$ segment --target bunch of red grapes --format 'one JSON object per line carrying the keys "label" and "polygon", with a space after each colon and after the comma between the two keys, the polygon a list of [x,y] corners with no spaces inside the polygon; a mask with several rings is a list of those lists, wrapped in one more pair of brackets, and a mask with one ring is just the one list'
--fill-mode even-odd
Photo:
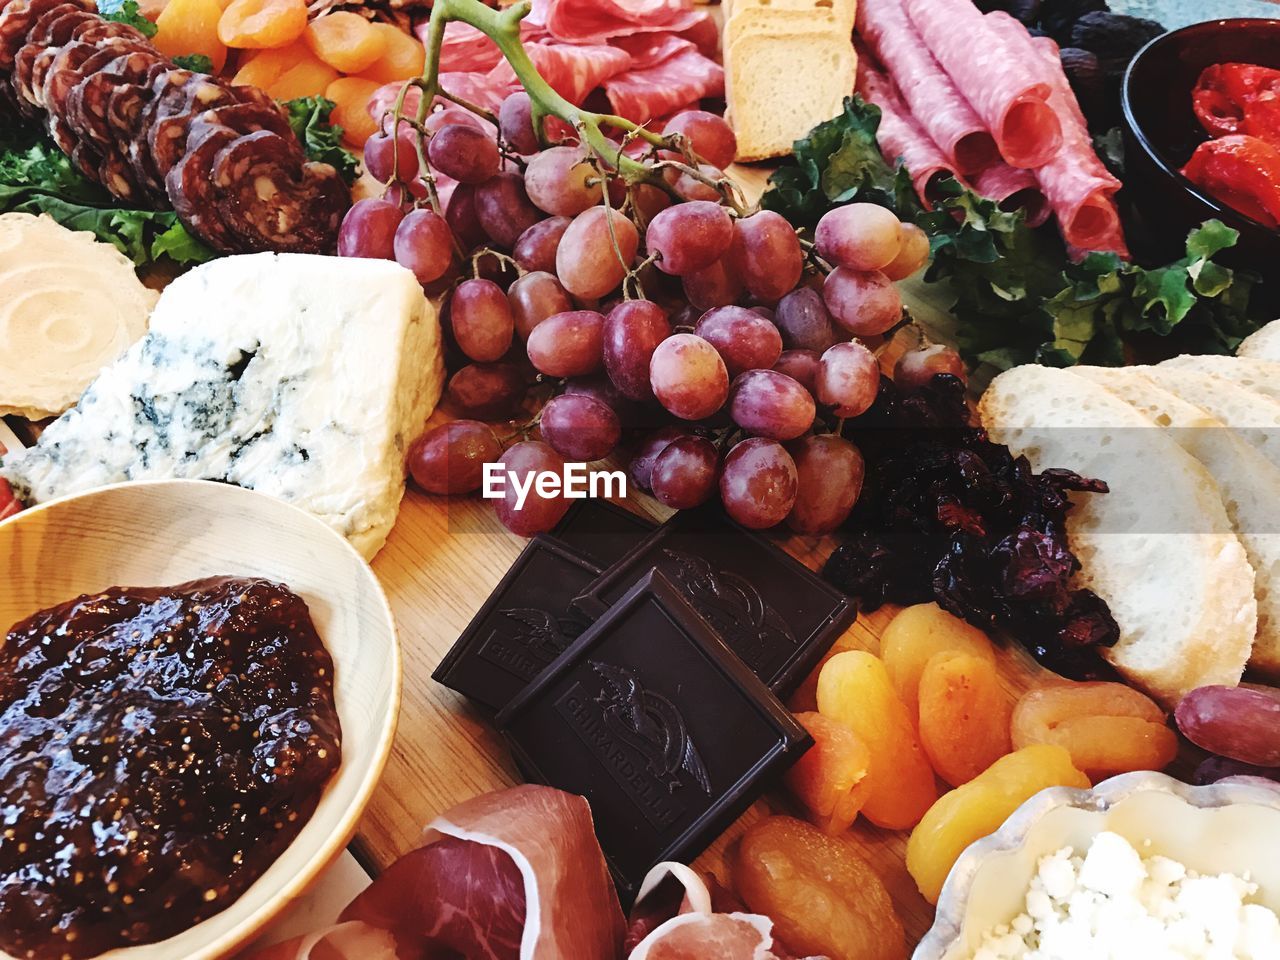
{"label": "bunch of red grapes", "polygon": [[[607,458],[627,441],[632,481],[671,508],[692,509],[718,495],[731,518],[754,530],[785,523],[801,534],[831,532],[848,516],[862,485],[863,461],[856,447],[839,435],[840,421],[868,410],[881,383],[878,357],[859,338],[877,338],[899,325],[904,311],[895,283],[921,269],[930,254],[926,234],[878,205],[854,204],[829,211],[807,243],[777,212],[741,210],[721,174],[737,152],[733,131],[719,115],[693,109],[672,117],[663,132],[681,152],[626,141],[626,154],[657,166],[664,183],[629,183],[602,157],[579,142],[572,128],[552,118],[545,130],[557,145],[540,148],[527,93],[515,93],[503,103],[495,125],[456,105],[431,113],[420,129],[403,122],[396,137],[383,130],[367,141],[364,157],[369,174],[388,185],[382,197],[356,202],[341,227],[340,255],[392,258],[413,272],[429,293],[446,294],[443,317],[450,351],[446,403],[459,418],[429,431],[412,447],[408,466],[416,482],[428,492],[463,495],[481,487],[484,463],[500,460],[516,476]],[[513,493],[495,503],[499,519],[510,529],[527,537],[555,526],[569,503],[531,490],[521,510]],[[899,369],[907,377],[963,371],[954,352],[911,353]],[[456,182],[442,216],[429,205],[424,170]]]}

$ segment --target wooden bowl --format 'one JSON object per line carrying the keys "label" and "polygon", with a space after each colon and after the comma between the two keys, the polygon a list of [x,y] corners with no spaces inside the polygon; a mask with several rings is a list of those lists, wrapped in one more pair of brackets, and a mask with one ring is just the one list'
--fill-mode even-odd
{"label": "wooden bowl", "polygon": [[343,758],[312,818],[278,860],[230,907],[179,935],[154,944],[111,951],[101,957],[117,960],[214,960],[243,945],[305,890],[348,843],[386,763],[395,732],[401,692],[401,657],[392,613],[380,584],[360,555],[339,535],[315,517],[278,500],[234,486],[202,481],[177,480],[120,484],[45,503],[0,523],[0,568],[5,572],[0,594],[0,638],[15,623],[41,609],[112,586],[162,586],[214,575],[260,576],[283,582],[306,600],[319,634],[335,663],[335,699],[342,727]]}

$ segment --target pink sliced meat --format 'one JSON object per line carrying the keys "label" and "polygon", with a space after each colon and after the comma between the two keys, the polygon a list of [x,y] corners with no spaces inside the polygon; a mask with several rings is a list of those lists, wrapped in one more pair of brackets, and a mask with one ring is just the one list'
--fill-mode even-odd
{"label": "pink sliced meat", "polygon": [[978,172],[999,159],[999,150],[993,137],[978,115],[931,53],[908,16],[902,0],[859,0],[857,27],[859,35],[892,79],[897,90],[919,125],[940,149],[949,166],[963,174]]}
{"label": "pink sliced meat", "polygon": [[[578,45],[545,41],[526,45],[525,49],[544,79],[565,99],[576,105],[581,104],[589,93],[608,79],[629,70],[632,58],[624,50],[604,44]],[[518,82],[514,72],[504,58],[487,76],[492,83],[513,86]]]}
{"label": "pink sliced meat", "polygon": [[1016,167],[1034,168],[1046,164],[1058,151],[1063,140],[1059,118],[1047,102],[1053,87],[1042,62],[1022,54],[978,10],[971,0],[902,0],[911,21],[931,53],[992,134],[1005,161]]}
{"label": "pink sliced meat", "polygon": [[890,164],[900,160],[910,173],[917,193],[926,207],[931,208],[938,198],[937,185],[944,178],[957,176],[956,170],[922,127],[903,100],[890,77],[881,70],[871,54],[864,49],[859,49],[857,91],[864,99],[880,108],[881,118],[877,136],[881,151]]}
{"label": "pink sliced meat", "polygon": [[706,14],[693,8],[691,0],[533,0],[532,22],[543,25],[553,38],[573,43],[599,43],[615,37],[644,32],[679,32],[695,28]]}
{"label": "pink sliced meat", "polygon": [[720,30],[714,17],[707,10],[700,10],[696,12],[698,18],[692,25],[684,28],[679,31],[680,36],[693,42],[701,52],[710,57],[716,58],[720,48]]}
{"label": "pink sliced meat", "polygon": [[978,195],[995,201],[1006,212],[1023,211],[1030,226],[1038,226],[1046,222],[1053,213],[1052,209],[1041,188],[1037,172],[1011,166],[998,160],[988,168],[969,178],[970,185]]}
{"label": "pink sliced meat", "polygon": [[679,54],[691,49],[697,49],[697,45],[693,41],[672,33],[651,33],[615,38],[610,44],[626,51],[632,59],[629,69],[634,70],[646,69],[668,60]]}
{"label": "pink sliced meat", "polygon": [[[484,73],[441,73],[439,78],[442,88],[457,96],[496,112],[505,98],[513,90],[510,86],[490,81]],[[379,121],[388,114],[387,129],[391,128],[389,116],[405,83],[394,82],[385,85],[376,90],[370,100],[367,108],[371,117]],[[421,97],[420,92],[415,86],[407,92],[403,108],[403,115],[411,117],[415,116]],[[437,105],[445,105],[443,99],[437,98]]]}
{"label": "pink sliced meat", "polygon": [[[494,41],[477,28],[460,21],[454,21],[446,24],[441,50],[440,65],[441,72],[488,72],[502,60],[502,55]],[[521,22],[521,40],[527,43],[545,36],[545,30],[526,19]],[[413,29],[419,40],[426,44],[429,33],[429,21],[425,20]]]}
{"label": "pink sliced meat", "polygon": [[724,92],[724,72],[722,67],[699,52],[693,44],[686,45],[670,56],[641,69],[633,69],[604,81],[604,87],[614,113],[637,123],[644,123],[654,118],[667,115],[687,103],[705,98],[722,96]]}
{"label": "pink sliced meat", "polygon": [[357,921],[349,921],[254,952],[250,960],[357,960],[410,960],[397,952],[395,940],[388,931]]}

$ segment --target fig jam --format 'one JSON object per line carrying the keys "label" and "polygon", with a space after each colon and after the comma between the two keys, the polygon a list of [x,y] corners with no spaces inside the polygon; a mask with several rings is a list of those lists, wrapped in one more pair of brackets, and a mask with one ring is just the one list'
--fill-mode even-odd
{"label": "fig jam", "polygon": [[340,729],[333,693],[333,668],[303,600],[283,585],[265,580],[221,577],[160,588],[112,588],[35,614],[12,628],[0,651],[0,949],[17,958],[76,960],[111,950],[163,940],[228,907],[281,855],[312,815],[326,783],[341,762]]}

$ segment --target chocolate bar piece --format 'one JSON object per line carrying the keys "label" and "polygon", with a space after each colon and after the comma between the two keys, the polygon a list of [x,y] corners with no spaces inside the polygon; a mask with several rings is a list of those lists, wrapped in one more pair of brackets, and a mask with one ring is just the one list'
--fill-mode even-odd
{"label": "chocolate bar piece", "polygon": [[548,665],[588,626],[591,620],[571,608],[571,601],[599,574],[600,568],[549,537],[537,536],[526,547],[432,675],[434,679],[492,711],[500,710]]}
{"label": "chocolate bar piece", "polygon": [[660,569],[704,619],[761,680],[782,698],[795,690],[857,614],[851,600],[766,539],[731,522],[717,506],[677,514],[595,581],[574,605],[590,618],[598,618],[652,568]]}
{"label": "chocolate bar piece", "polygon": [[526,777],[588,798],[599,838],[623,896],[632,897],[648,869],[662,860],[690,861],[721,833],[763,790],[813,743],[804,729],[683,599],[679,591],[661,572],[651,571],[496,717]]}
{"label": "chocolate bar piece", "polygon": [[655,524],[633,512],[606,500],[588,498],[576,502],[551,533],[553,537],[580,555],[605,568],[615,563],[653,532]]}

